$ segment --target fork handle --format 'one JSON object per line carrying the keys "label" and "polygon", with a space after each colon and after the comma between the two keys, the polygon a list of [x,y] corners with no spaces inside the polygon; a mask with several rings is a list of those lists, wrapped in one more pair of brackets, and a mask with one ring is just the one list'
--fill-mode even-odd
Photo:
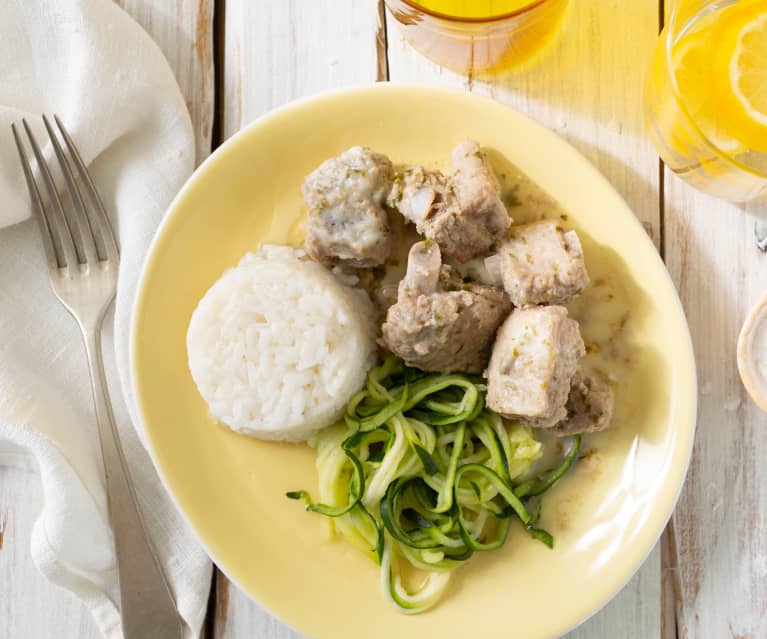
{"label": "fork handle", "polygon": [[114,537],[119,579],[122,623],[124,639],[174,639],[183,637],[183,622],[178,613],[172,593],[148,538],[117,432],[105,377],[100,343],[101,319],[91,326],[80,324],[86,348],[105,476],[110,518]]}

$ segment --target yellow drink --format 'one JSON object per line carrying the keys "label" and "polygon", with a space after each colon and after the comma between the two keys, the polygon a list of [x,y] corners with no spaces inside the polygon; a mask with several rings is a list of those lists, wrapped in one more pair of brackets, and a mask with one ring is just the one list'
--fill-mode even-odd
{"label": "yellow drink", "polygon": [[648,120],[651,134],[664,161],[676,173],[703,191],[734,201],[748,201],[767,195],[767,4],[762,0],[720,0],[716,1],[688,0],[680,3],[661,36],[655,51],[647,85]]}
{"label": "yellow drink", "polygon": [[415,0],[415,4],[429,10],[450,16],[462,18],[483,18],[494,17],[518,11],[532,4],[531,0]]}
{"label": "yellow drink", "polygon": [[551,44],[563,20],[568,0],[385,0],[388,6],[400,24],[407,40],[425,56],[442,65],[463,73],[471,73],[506,68],[530,61]]}

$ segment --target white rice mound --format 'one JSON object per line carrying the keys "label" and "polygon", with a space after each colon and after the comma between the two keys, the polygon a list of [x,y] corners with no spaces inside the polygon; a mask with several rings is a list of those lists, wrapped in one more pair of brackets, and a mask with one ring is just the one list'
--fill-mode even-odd
{"label": "white rice mound", "polygon": [[373,365],[376,351],[372,304],[364,292],[346,287],[321,265],[303,258],[303,252],[284,247],[264,247],[258,254],[247,254],[237,266],[227,271],[206,293],[193,313],[187,335],[188,362],[192,376],[214,419],[237,432],[269,440],[302,441],[339,419],[349,399],[363,386],[368,369]]}

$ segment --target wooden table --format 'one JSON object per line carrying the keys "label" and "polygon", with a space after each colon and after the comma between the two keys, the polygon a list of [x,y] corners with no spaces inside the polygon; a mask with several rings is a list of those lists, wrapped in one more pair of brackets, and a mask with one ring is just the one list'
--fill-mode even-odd
{"label": "wooden table", "polygon": [[[423,59],[403,42],[396,24],[379,0],[120,0],[120,4],[142,24],[164,50],[185,93],[197,132],[199,160],[249,121],[290,100],[334,88],[383,81],[451,86],[490,96],[528,114],[564,137],[589,158],[624,196],[666,260],[686,310],[695,345],[701,389],[699,426],[690,472],[672,522],[657,547],[625,589],[599,613],[570,635],[569,639],[767,638],[767,436],[767,418],[749,401],[739,381],[735,361],[735,340],[747,309],[767,287],[765,258],[755,247],[752,234],[757,209],[726,204],[696,192],[665,170],[645,133],[642,114],[643,78],[665,9],[661,0],[575,0],[559,48],[538,66],[524,72],[487,81],[454,75]],[[28,555],[30,529],[41,499],[33,475],[0,467],[0,526],[6,543],[0,552],[0,636],[12,639],[91,639],[98,636],[88,615],[73,597],[47,583],[35,572]],[[289,639],[297,636],[254,604],[219,573],[215,575],[204,636],[219,639]]]}

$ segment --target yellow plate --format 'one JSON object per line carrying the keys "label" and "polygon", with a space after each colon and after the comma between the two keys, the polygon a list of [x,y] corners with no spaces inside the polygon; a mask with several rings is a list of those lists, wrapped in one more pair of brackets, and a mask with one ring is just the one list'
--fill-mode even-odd
{"label": "yellow plate", "polygon": [[[306,99],[272,112],[233,137],[198,170],[172,204],[152,246],[141,279],[132,324],[132,379],[140,414],[157,468],[166,486],[213,559],[232,581],[282,620],[315,639],[379,639],[551,637],[564,633],[604,605],[629,579],[655,544],[676,502],[688,464],[695,426],[696,392],[694,360],[687,326],[674,287],[651,241],[623,200],[587,160],[552,132],[499,103],[462,93],[415,87],[379,85]],[[379,592],[378,568],[342,540],[326,541],[321,519],[283,496],[286,490],[317,487],[313,452],[306,446],[262,442],[230,433],[212,423],[187,368],[185,337],[191,313],[206,289],[244,254],[264,241],[283,242],[299,237],[304,212],[299,187],[304,176],[325,159],[353,145],[368,145],[401,162],[444,163],[453,145],[466,138],[474,138],[517,164],[568,209],[569,221],[581,231],[591,276],[618,279],[613,288],[627,300],[626,329],[632,351],[624,378],[618,382],[618,410],[615,429],[589,441],[600,452],[584,462],[545,499],[543,523],[556,537],[553,551],[515,529],[503,550],[476,556],[456,573],[445,600],[435,609],[419,616],[403,616],[388,606]]]}

